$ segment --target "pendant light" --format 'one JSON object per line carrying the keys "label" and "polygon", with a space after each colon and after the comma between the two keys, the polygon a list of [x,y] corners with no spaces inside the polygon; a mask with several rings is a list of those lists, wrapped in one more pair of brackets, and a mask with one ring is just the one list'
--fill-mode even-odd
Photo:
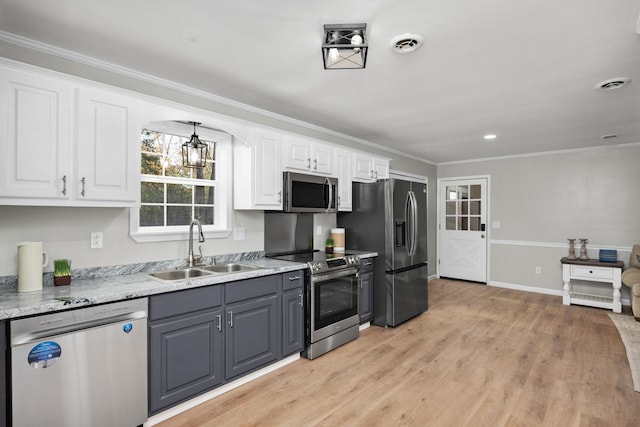
{"label": "pendant light", "polygon": [[202,124],[198,122],[192,122],[188,122],[194,126],[194,131],[190,140],[182,145],[183,166],[190,168],[204,168],[206,165],[206,161],[208,153],[208,145],[199,140],[199,138],[196,132],[196,126]]}

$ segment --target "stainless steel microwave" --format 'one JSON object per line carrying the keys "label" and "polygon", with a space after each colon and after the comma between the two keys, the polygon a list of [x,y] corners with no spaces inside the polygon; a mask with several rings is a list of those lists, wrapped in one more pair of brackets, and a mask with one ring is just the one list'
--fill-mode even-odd
{"label": "stainless steel microwave", "polygon": [[318,176],[289,172],[284,172],[284,203],[283,210],[286,212],[301,212],[328,213],[337,212],[338,182],[337,178]]}

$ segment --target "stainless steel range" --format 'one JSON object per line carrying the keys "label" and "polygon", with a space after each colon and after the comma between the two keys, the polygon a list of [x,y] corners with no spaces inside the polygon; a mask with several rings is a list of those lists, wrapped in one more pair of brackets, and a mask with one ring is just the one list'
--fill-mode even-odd
{"label": "stainless steel range", "polygon": [[355,339],[359,337],[359,296],[360,282],[359,271],[360,261],[358,255],[348,254],[338,254],[328,255],[322,252],[307,252],[273,257],[278,259],[306,263],[311,274],[305,289],[306,303],[305,307],[306,327],[306,346],[302,356],[313,359],[337,347]]}

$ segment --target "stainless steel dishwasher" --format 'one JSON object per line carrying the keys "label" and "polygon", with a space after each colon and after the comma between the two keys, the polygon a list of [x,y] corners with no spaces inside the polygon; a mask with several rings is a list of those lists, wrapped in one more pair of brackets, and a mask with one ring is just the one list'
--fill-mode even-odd
{"label": "stainless steel dishwasher", "polygon": [[12,418],[14,427],[30,426],[135,427],[147,421],[147,327],[148,305],[147,297],[115,303],[77,309],[10,321],[12,397]]}

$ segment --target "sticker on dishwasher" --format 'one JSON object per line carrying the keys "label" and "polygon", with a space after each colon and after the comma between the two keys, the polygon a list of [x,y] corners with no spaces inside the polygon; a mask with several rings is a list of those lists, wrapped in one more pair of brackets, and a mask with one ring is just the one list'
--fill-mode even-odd
{"label": "sticker on dishwasher", "polygon": [[123,331],[128,334],[129,333],[131,332],[133,328],[133,324],[131,323],[125,323],[127,324],[123,325]]}
{"label": "sticker on dishwasher", "polygon": [[51,341],[46,341],[38,344],[28,353],[28,363],[34,368],[40,369],[41,368],[46,368],[54,364],[61,356],[61,348],[58,343]]}

